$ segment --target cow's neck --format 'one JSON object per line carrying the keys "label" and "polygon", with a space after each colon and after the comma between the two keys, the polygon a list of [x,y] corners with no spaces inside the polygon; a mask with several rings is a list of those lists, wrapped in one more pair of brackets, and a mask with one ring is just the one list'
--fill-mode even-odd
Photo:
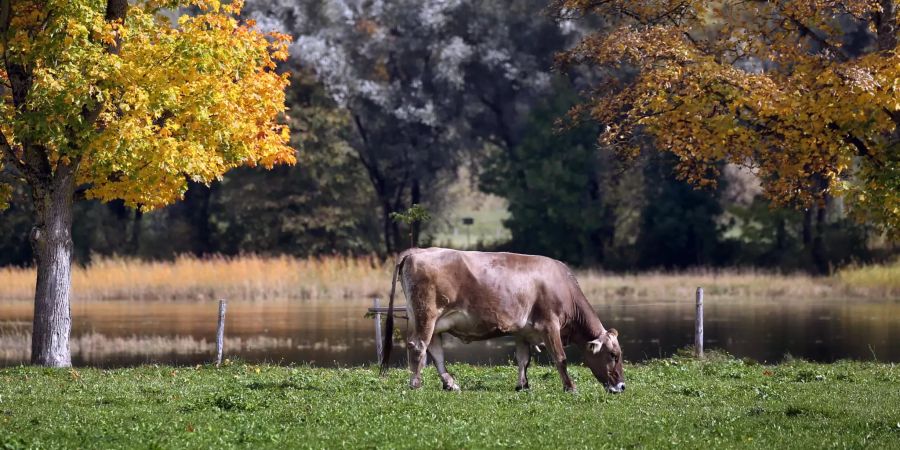
{"label": "cow's neck", "polygon": [[597,338],[605,331],[604,327],[586,298],[582,295],[579,295],[575,298],[573,316],[569,324],[571,328],[571,335],[574,340],[579,343],[583,343]]}

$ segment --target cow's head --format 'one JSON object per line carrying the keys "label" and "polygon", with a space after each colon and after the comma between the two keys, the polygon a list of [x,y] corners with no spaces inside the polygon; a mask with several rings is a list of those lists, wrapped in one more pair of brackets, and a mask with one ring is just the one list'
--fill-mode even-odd
{"label": "cow's head", "polygon": [[614,329],[609,329],[593,340],[587,343],[585,362],[597,379],[604,385],[608,392],[619,393],[625,390],[622,361],[622,352],[617,338],[618,332]]}

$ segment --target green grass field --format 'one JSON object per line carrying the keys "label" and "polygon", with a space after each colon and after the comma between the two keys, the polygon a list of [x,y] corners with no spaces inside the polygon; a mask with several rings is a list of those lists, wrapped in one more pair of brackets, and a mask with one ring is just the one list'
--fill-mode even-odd
{"label": "green grass field", "polygon": [[626,367],[628,391],[620,395],[606,394],[583,367],[572,368],[579,389],[576,394],[563,393],[555,370],[544,365],[531,368],[531,391],[515,393],[515,367],[451,366],[464,391],[457,393],[443,392],[432,368],[426,372],[425,387],[417,392],[406,389],[406,370],[392,370],[388,378],[380,379],[373,368],[325,369],[234,364],[221,368],[144,367],[114,370],[55,370],[29,367],[0,369],[0,448],[216,448],[220,447],[319,448],[474,448],[497,447],[532,448],[718,448],[741,447],[772,448],[896,448],[900,443],[900,370],[889,364],[845,362],[827,365],[798,362],[766,367],[724,357],[702,362],[679,357]]}

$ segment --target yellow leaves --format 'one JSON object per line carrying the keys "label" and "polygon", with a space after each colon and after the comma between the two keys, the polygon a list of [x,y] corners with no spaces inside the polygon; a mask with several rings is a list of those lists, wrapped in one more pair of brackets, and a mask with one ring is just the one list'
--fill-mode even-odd
{"label": "yellow leaves", "polygon": [[217,0],[198,0],[193,3],[203,11],[215,12],[219,12],[221,8],[221,2]]}
{"label": "yellow leaves", "polygon": [[[179,19],[177,29],[170,28],[169,21],[158,20],[154,3],[132,5],[125,23],[106,24],[100,3],[84,1],[53,2],[58,11],[46,24],[47,36],[31,28],[45,19],[42,4],[32,10],[22,7],[12,22],[21,26],[13,31],[21,40],[11,40],[7,52],[11,58],[26,61],[33,68],[34,82],[29,98],[29,115],[23,115],[6,101],[0,109],[4,131],[11,141],[27,137],[30,141],[45,145],[53,162],[81,155],[78,182],[93,186],[87,196],[104,200],[121,198],[131,205],[142,205],[146,209],[164,205],[182,196],[187,178],[210,182],[221,177],[225,171],[243,164],[271,165],[294,162],[294,151],[288,146],[289,134],[284,122],[284,91],[288,84],[288,75],[275,73],[276,62],[287,58],[290,37],[280,33],[264,34],[235,18],[243,2],[192,2],[206,12]],[[85,109],[99,108],[96,122],[87,123],[82,120]],[[121,41],[119,55],[109,55],[105,49],[118,37]]]}

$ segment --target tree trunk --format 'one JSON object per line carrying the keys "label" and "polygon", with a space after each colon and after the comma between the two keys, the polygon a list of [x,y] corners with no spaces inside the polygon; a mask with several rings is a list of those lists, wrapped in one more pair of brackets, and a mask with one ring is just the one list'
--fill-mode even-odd
{"label": "tree trunk", "polygon": [[804,215],[802,225],[802,241],[805,249],[809,249],[811,245],[813,238],[813,217],[814,207],[810,206],[804,211]]}
{"label": "tree trunk", "polygon": [[[400,252],[406,249],[406,245],[402,243],[406,241],[402,238],[399,224],[395,221],[391,220],[391,233],[395,251]],[[400,211],[402,210],[398,207],[393,209],[396,211]]]}
{"label": "tree trunk", "polygon": [[[409,241],[402,236],[399,223],[396,220],[390,219],[390,226],[394,251],[399,253],[407,248],[406,244]],[[391,212],[399,212],[403,211],[402,202],[402,197],[405,186],[405,180],[404,183],[398,186],[391,207]]]}
{"label": "tree trunk", "polygon": [[138,256],[140,251],[140,245],[142,221],[143,212],[139,209],[135,209],[132,224],[131,233],[128,244],[128,253],[134,256]]}
{"label": "tree trunk", "polygon": [[382,219],[384,240],[386,255],[390,255],[394,248],[392,244],[392,221],[390,217],[391,209],[389,201],[383,198],[382,199]]}
{"label": "tree trunk", "polygon": [[70,304],[72,241],[71,236],[73,213],[73,198],[75,187],[75,168],[61,163],[45,189],[40,189],[34,195],[36,223],[30,235],[37,268],[37,276],[32,337],[31,364],[53,367],[71,367],[69,340],[71,330],[71,311]]}
{"label": "tree trunk", "polygon": [[210,205],[213,186],[192,181],[188,181],[188,189],[184,198],[184,205],[188,221],[194,234],[192,241],[192,250],[195,256],[201,257],[209,255],[213,251],[212,236],[212,229],[210,221]]}
{"label": "tree trunk", "polygon": [[830,271],[824,244],[824,236],[826,221],[826,204],[823,200],[822,204],[817,205],[815,225],[814,226],[814,235],[812,245],[812,254],[817,274],[822,275],[828,275]]}
{"label": "tree trunk", "polygon": [[780,256],[785,249],[786,249],[787,245],[787,238],[786,221],[784,216],[780,215],[777,221],[776,230],[775,248]]}
{"label": "tree trunk", "polygon": [[[418,247],[421,229],[421,221],[415,221],[410,224],[411,243],[410,243],[411,247]],[[417,177],[412,180],[411,195],[411,205],[413,205],[421,203],[421,191],[419,179]]]}

